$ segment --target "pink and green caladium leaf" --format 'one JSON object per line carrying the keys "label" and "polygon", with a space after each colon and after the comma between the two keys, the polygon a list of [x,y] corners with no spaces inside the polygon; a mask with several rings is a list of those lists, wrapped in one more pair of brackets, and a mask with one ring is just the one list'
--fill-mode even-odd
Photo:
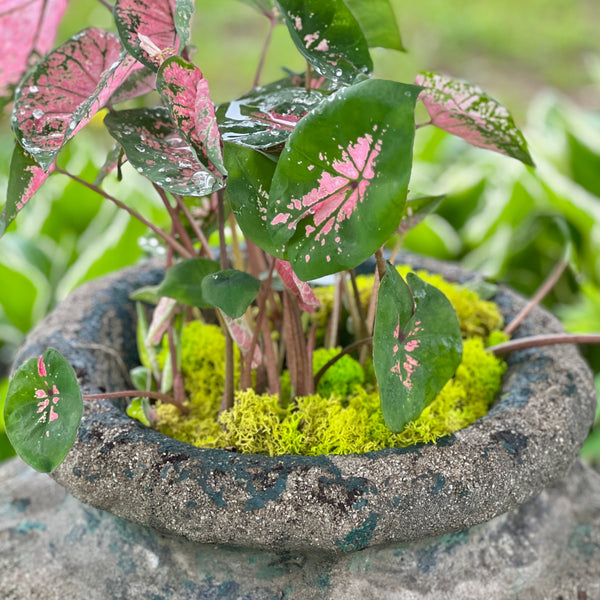
{"label": "pink and green caladium leaf", "polygon": [[409,273],[405,282],[395,268],[388,264],[379,291],[374,333],[374,346],[373,357],[384,419],[388,427],[395,432],[402,431],[406,424],[417,417],[435,398],[449,379],[453,376],[461,360],[462,352],[462,337],[455,311],[446,296],[436,288],[424,282],[413,273]]}
{"label": "pink and green caladium leaf", "polygon": [[327,78],[349,84],[353,83],[358,76],[373,72],[373,64],[369,53],[368,44],[358,22],[343,0],[281,0],[277,0],[292,39],[299,51],[316,71]]}
{"label": "pink and green caladium leaf", "polygon": [[389,0],[370,0],[366,2],[363,0],[343,0],[359,23],[368,43],[368,47],[379,47],[404,51],[395,15]]}
{"label": "pink and green caladium leaf", "polygon": [[[233,340],[240,350],[246,359],[252,347],[253,331],[249,324],[245,315],[235,319],[230,317],[222,311],[218,309],[222,316],[228,330]],[[256,343],[252,357],[251,367],[255,369],[263,363],[263,356],[260,346]]]}
{"label": "pink and green caladium leaf", "polygon": [[281,259],[276,259],[275,266],[277,272],[283,283],[296,297],[298,304],[302,310],[311,314],[322,305],[316,296],[313,290],[308,283],[303,281],[298,278],[289,262]]}
{"label": "pink and green caladium leaf", "polygon": [[44,170],[48,169],[65,143],[91,119],[104,105],[119,85],[141,66],[130,56],[126,56],[117,37],[100,29],[90,28],[78,33],[39,62],[21,83],[17,91],[12,116],[12,126],[20,143],[35,159]]}
{"label": "pink and green caladium leaf", "polygon": [[175,23],[176,0],[117,0],[114,6],[113,13],[115,22],[120,38],[130,54],[146,66],[156,70],[166,58],[178,52],[180,45],[180,41]]}
{"label": "pink and green caladium leaf", "polygon": [[157,74],[157,88],[169,110],[173,121],[187,142],[192,146],[201,162],[219,178],[226,173],[223,161],[221,136],[218,128],[213,104],[210,96],[208,84],[201,71],[194,65],[185,61],[179,57],[174,56],[166,60],[161,66]]}
{"label": "pink and green caladium leaf", "polygon": [[4,234],[8,226],[33,195],[46,180],[53,170],[52,165],[46,173],[36,162],[20,145],[16,144],[11,160],[6,201],[0,215],[0,237]]}
{"label": "pink and green caladium leaf", "polygon": [[276,82],[255,88],[240,98],[218,106],[216,114],[223,140],[263,151],[272,151],[280,148],[294,129],[299,120],[321,103],[331,91],[312,89],[308,91],[299,83],[304,81],[297,76],[291,76]]}
{"label": "pink and green caladium leaf", "polygon": [[233,144],[225,143],[224,151],[225,163],[228,173],[226,193],[233,213],[239,226],[248,239],[273,256],[284,256],[282,244],[278,246],[272,243],[267,222],[268,199],[270,186],[277,163],[269,156],[246,147]]}
{"label": "pink and green caladium leaf", "polygon": [[122,146],[129,162],[142,174],[169,192],[185,196],[205,196],[223,187],[223,180],[210,171],[198,158],[195,152],[172,122],[167,107],[157,107],[152,109],[135,109],[112,112],[106,115],[104,122],[110,133]]}
{"label": "pink and green caladium leaf", "polygon": [[7,434],[11,443],[17,452],[27,463],[40,472],[50,472],[63,461],[74,442],[81,419],[83,408],[82,397],[74,370],[58,351],[49,348],[40,359],[33,358],[21,365],[10,382],[4,409],[4,416]]}
{"label": "pink and green caladium leaf", "polygon": [[423,72],[416,76],[415,82],[425,88],[418,98],[423,101],[434,125],[465,140],[475,146],[491,150],[517,159],[530,166],[534,166],[523,135],[516,126],[508,110],[478,87],[469,83],[452,79],[439,73]]}
{"label": "pink and green caladium leaf", "polygon": [[9,99],[11,88],[17,84],[30,65],[29,60],[32,53],[43,56],[52,48],[56,32],[67,5],[67,0],[4,0],[0,8],[0,30],[3,34],[0,38],[0,55],[2,59],[0,63],[0,110],[3,104],[1,98]]}
{"label": "pink and green caladium leaf", "polygon": [[307,280],[355,267],[374,253],[397,228],[403,213],[412,163],[415,103],[421,88],[396,82],[372,79],[341,90],[302,119],[288,139],[275,171],[268,201],[268,223],[274,244],[284,244],[293,269],[301,279]]}
{"label": "pink and green caladium leaf", "polygon": [[247,273],[233,269],[228,269],[208,275],[202,280],[201,285],[202,294],[205,300],[214,306],[222,310],[225,314],[234,319],[241,317],[257,296],[261,285],[260,281]]}
{"label": "pink and green caladium leaf", "polygon": [[205,297],[202,290],[202,280],[207,276],[215,273],[220,270],[220,266],[218,262],[209,259],[201,258],[194,258],[184,260],[174,265],[167,270],[165,278],[161,283],[158,289],[159,294],[176,300],[181,303],[202,308],[209,308],[213,306]]}

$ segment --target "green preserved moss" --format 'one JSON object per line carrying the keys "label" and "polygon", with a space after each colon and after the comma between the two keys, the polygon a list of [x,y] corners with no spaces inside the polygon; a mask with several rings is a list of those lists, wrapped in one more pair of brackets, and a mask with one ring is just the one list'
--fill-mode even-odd
{"label": "green preserved moss", "polygon": [[[376,386],[357,361],[346,355],[326,372],[319,385],[318,394],[297,398],[295,402],[282,407],[277,397],[248,390],[236,393],[234,407],[217,417],[224,383],[224,338],[218,327],[195,322],[186,327],[183,338],[182,360],[190,413],[182,416],[174,406],[164,404],[157,407],[159,431],[197,446],[215,448],[232,448],[239,452],[271,455],[290,454],[312,455],[362,453],[386,448],[433,442],[469,425],[486,414],[500,387],[506,364],[484,349],[487,344],[502,341],[502,318],[494,303],[481,300],[474,291],[447,282],[439,276],[418,272],[419,276],[442,290],[456,309],[464,338],[462,362],[455,375],[445,386],[432,404],[400,433],[393,434],[384,423]],[[318,350],[314,352],[313,369],[315,373],[340,350]],[[360,277],[359,285],[363,303],[368,302],[372,278]],[[327,292],[333,297],[332,289],[324,288],[319,292],[322,302]],[[401,269],[404,276],[409,269]],[[325,311],[316,317],[322,319]]]}

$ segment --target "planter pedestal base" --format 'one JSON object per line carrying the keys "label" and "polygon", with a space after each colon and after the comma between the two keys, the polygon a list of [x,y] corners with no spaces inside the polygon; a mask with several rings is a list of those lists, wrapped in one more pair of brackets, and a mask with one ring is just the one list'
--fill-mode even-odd
{"label": "planter pedestal base", "polygon": [[78,502],[50,478],[32,471],[17,458],[0,464],[0,596],[8,600],[132,599],[262,600],[289,599],[300,600],[451,599],[600,599],[600,474],[577,461],[567,477],[522,506],[487,523],[439,538],[342,554],[275,552],[202,545],[164,536]]}

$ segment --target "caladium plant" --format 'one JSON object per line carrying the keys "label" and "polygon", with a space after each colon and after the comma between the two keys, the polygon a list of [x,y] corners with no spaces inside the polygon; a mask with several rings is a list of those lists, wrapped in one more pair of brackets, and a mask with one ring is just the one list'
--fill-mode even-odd
{"label": "caladium plant", "polygon": [[[227,335],[227,381],[222,408],[232,406],[234,343],[241,356],[240,387],[260,381],[267,392],[280,391],[277,365],[287,361],[293,396],[311,393],[315,388],[310,360],[315,338],[301,317],[319,304],[309,281],[325,276],[343,278],[375,254],[377,313],[359,327],[371,347],[385,421],[396,432],[421,413],[453,374],[461,358],[461,336],[452,307],[443,294],[412,275],[405,281],[383,260],[386,241],[403,234],[437,204],[440,198],[408,197],[415,130],[424,125],[438,126],[476,145],[534,165],[524,140],[507,110],[477,87],[434,73],[420,73],[412,84],[374,78],[370,47],[403,48],[388,0],[363,3],[353,0],[244,0],[268,18],[271,27],[284,26],[307,64],[307,70],[259,87],[215,107],[201,65],[192,63],[189,42],[193,0],[116,0],[113,32],[87,27],[52,51],[45,43],[53,36],[65,3],[53,0],[36,1],[35,33],[23,46],[18,28],[4,28],[4,43],[22,54],[0,66],[0,94],[8,99],[17,80],[11,124],[16,139],[6,201],[0,216],[0,236],[50,175],[71,177],[143,221],[167,248],[166,275],[160,286],[140,291],[137,297],[157,304],[156,320],[149,327],[140,311],[143,332],[137,336],[143,370],[136,372],[136,381],[159,379],[158,391],[122,392],[118,396],[162,397],[168,392],[176,404],[185,409],[176,348],[181,319],[193,311],[178,308],[212,309]],[[53,470],[65,456],[74,439],[81,414],[81,400],[74,371],[51,348],[41,358],[24,363],[13,377],[5,408],[7,432],[17,451],[38,470]],[[92,184],[61,166],[61,149],[100,111],[107,111],[103,122],[117,144]],[[151,182],[172,218],[168,230],[158,227],[103,190],[100,183],[126,161]],[[32,4],[14,0],[0,17],[11,22]],[[169,357],[161,372],[155,356],[163,334]],[[421,101],[431,117],[430,123],[415,125],[415,108]],[[122,102],[152,91],[142,108],[121,107]],[[45,54],[27,71],[31,53]],[[148,411],[148,401],[135,403],[134,412]],[[219,250],[207,241],[216,228]],[[253,368],[265,376],[252,378]]]}

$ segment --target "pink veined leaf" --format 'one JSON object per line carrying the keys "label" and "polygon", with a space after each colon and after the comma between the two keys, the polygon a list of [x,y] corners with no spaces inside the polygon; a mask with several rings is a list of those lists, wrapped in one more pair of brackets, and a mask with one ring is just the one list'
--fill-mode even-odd
{"label": "pink veined leaf", "polygon": [[[251,343],[253,335],[245,316],[234,319],[230,317],[222,311],[218,309],[222,316],[229,332],[232,338],[243,354],[247,355],[250,350]],[[262,364],[263,360],[262,352],[259,346],[256,344],[253,355],[251,367],[255,369]]]}
{"label": "pink veined leaf", "polygon": [[479,87],[469,83],[452,79],[439,73],[423,72],[416,76],[415,83],[425,88],[418,97],[424,104],[432,120],[432,124],[452,134],[462,138],[472,145],[497,152],[517,159],[528,165],[534,164],[528,151],[526,142],[522,134],[515,124],[508,110],[497,101],[489,96]]}
{"label": "pink veined leaf", "polygon": [[110,99],[110,103],[114,105],[137,97],[156,90],[156,73],[147,67],[137,70],[120,85],[114,92]]}
{"label": "pink veined leaf", "polygon": [[118,39],[115,35],[96,28],[89,28],[76,35],[45,57],[20,85],[16,95],[12,118],[13,128],[21,144],[46,171],[64,144],[89,122],[108,100],[115,90],[136,70],[142,67],[134,58],[124,53]]}
{"label": "pink veined leaf", "polygon": [[162,297],[159,301],[153,313],[153,317],[146,338],[146,344],[156,346],[160,344],[163,336],[167,331],[170,320],[177,308],[177,300],[169,297]]}
{"label": "pink veined leaf", "polygon": [[275,263],[275,267],[281,279],[286,287],[296,295],[299,304],[302,310],[311,313],[321,305],[309,284],[299,279],[289,262],[281,259],[276,259]]}
{"label": "pink veined leaf", "polygon": [[192,146],[201,161],[214,173],[219,177],[226,172],[223,160],[221,136],[218,127],[213,104],[210,95],[208,84],[201,71],[194,65],[185,61],[178,57],[172,57],[163,63],[157,75],[157,84],[158,90],[169,108],[173,120],[186,139]]}
{"label": "pink veined leaf", "polygon": [[176,7],[176,0],[117,0],[114,9],[114,17],[120,37],[128,51],[146,66],[156,70],[165,59],[178,52],[180,45],[174,18]]}
{"label": "pink veined leaf", "polygon": [[51,49],[57,29],[67,5],[67,0],[3,0],[0,10],[0,30],[3,34],[0,38],[0,55],[2,59],[0,63],[0,97],[8,95],[9,86],[17,84],[29,66],[30,55],[34,52],[42,56]]}

